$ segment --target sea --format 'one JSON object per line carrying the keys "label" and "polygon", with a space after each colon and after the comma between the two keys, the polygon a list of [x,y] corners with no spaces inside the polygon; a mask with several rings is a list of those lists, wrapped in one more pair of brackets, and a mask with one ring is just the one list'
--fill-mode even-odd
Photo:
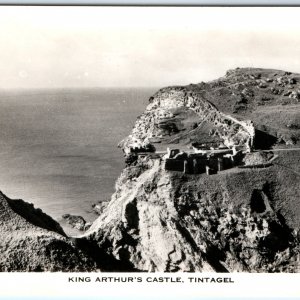
{"label": "sea", "polygon": [[96,203],[109,200],[115,188],[115,182],[124,167],[124,158],[121,149],[117,147],[118,143],[130,133],[137,117],[144,111],[150,97],[158,88],[92,88],[88,89],[45,89],[0,91],[0,190],[11,199],[22,199],[33,204],[58,221],[62,223],[62,215],[67,213],[84,217],[89,223],[98,217],[92,210],[92,205]]}

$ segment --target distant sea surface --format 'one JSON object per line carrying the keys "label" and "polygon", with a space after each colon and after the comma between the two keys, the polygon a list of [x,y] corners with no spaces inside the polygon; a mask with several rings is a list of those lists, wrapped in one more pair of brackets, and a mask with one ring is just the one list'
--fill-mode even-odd
{"label": "distant sea surface", "polygon": [[124,166],[123,152],[116,145],[130,133],[137,116],[143,112],[148,102],[149,97],[158,89],[133,89],[49,89],[0,92],[0,127],[1,131],[0,146],[0,190],[9,197],[15,199],[21,199],[32,203],[57,220],[60,220],[62,215],[66,213],[81,215],[88,221],[94,220],[96,216],[92,211],[92,204],[109,200],[114,190],[114,184]]}

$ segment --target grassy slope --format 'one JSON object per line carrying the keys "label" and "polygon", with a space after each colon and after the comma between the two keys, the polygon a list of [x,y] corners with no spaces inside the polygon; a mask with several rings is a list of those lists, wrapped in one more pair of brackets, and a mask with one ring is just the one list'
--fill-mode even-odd
{"label": "grassy slope", "polygon": [[300,229],[300,192],[299,188],[300,182],[300,174],[296,176],[293,170],[276,165],[270,167],[259,169],[238,169],[238,168],[220,172],[214,175],[208,176],[206,174],[198,175],[185,175],[178,173],[174,174],[174,187],[178,186],[182,189],[196,191],[201,195],[215,195],[214,202],[222,201],[225,192],[231,202],[237,210],[242,206],[250,206],[252,194],[255,189],[263,191],[267,194],[270,205],[274,211],[282,214],[289,226],[296,229]]}
{"label": "grassy slope", "polygon": [[202,97],[208,100],[214,104],[222,111],[244,119],[251,119],[257,128],[270,134],[287,141],[291,139],[295,142],[299,142],[300,136],[300,99],[300,75],[278,70],[260,69],[245,68],[232,70],[227,72],[226,76],[205,84],[191,85],[187,88],[194,90]]}
{"label": "grassy slope", "polygon": [[[221,112],[227,113],[239,119],[249,119],[253,121],[256,128],[263,134],[259,138],[263,144],[266,134],[271,136],[270,145],[265,145],[265,149],[276,142],[276,146],[282,147],[286,145],[291,146],[299,144],[300,140],[300,75],[282,71],[266,69],[243,68],[228,71],[225,76],[213,81],[206,83],[192,84],[182,88],[188,91],[192,91],[198,95],[199,99],[207,100],[214,104]],[[161,129],[162,137],[156,145],[160,150],[165,148],[170,144],[174,144],[189,145],[193,142],[203,143],[207,142],[218,143],[219,141],[217,137],[210,134],[214,126],[205,122],[201,122],[195,113],[188,109],[184,108],[180,108],[172,111],[174,117],[160,121],[157,126]],[[264,148],[260,141],[259,148]]]}
{"label": "grassy slope", "polygon": [[[242,119],[253,119],[256,128],[268,135],[274,136],[278,143],[273,146],[281,148],[299,147],[300,135],[300,75],[278,70],[253,68],[242,68],[228,71],[225,76],[211,82],[195,84],[184,87],[188,90],[192,90],[197,93],[200,99],[205,99],[211,102],[221,111]],[[276,152],[279,156],[274,162],[273,166],[265,169],[247,170],[232,169],[209,177],[201,176],[201,182],[210,182],[203,185],[204,190],[213,184],[216,191],[219,186],[226,185],[233,201],[249,204],[253,188],[262,189],[265,184],[269,185],[270,201],[275,210],[283,213],[292,227],[300,228],[299,180],[300,176],[300,152],[296,151]],[[216,141],[215,137],[209,136],[209,132],[212,128],[203,123],[199,125],[199,121],[194,113],[185,109],[181,109],[174,113],[175,117],[172,121],[176,123],[179,132],[167,132],[158,147],[164,150],[169,141],[178,142],[177,147],[183,149],[192,142]],[[287,141],[292,141],[295,145],[286,145]],[[262,143],[263,145],[265,136],[262,136]],[[188,179],[193,181],[192,176]],[[199,126],[195,128],[197,122]],[[213,182],[218,182],[215,186]]]}

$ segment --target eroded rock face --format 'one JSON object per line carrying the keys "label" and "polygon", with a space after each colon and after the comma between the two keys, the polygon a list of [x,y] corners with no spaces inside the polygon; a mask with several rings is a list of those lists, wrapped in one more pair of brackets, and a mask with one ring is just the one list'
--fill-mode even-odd
{"label": "eroded rock face", "polygon": [[[229,146],[233,144],[252,144],[253,130],[253,124],[246,121],[252,120],[256,130],[255,134],[258,138],[254,141],[256,147],[268,148],[277,142],[288,145],[295,145],[300,141],[299,120],[299,105],[300,75],[278,70],[254,68],[238,68],[233,70],[229,70],[224,77],[206,83],[192,84],[185,86],[166,87],[160,90],[150,98],[150,102],[145,111],[138,119],[131,134],[119,144],[127,155],[131,149],[143,149],[152,145],[153,140],[159,141],[169,140],[173,139],[166,139],[166,135],[171,135],[176,142],[182,142],[184,137],[188,136],[195,141],[200,136],[212,134],[214,141],[219,137],[222,142]],[[182,122],[178,122],[178,110],[183,107],[196,113],[194,124],[198,129],[193,131],[185,127],[187,118]],[[270,145],[265,144],[267,138]],[[188,138],[183,142],[188,143]]]}
{"label": "eroded rock face", "polygon": [[[296,151],[277,153],[275,163],[268,163],[271,157],[263,153],[246,154],[244,162],[246,166],[264,165],[262,168],[235,168],[221,171],[214,175],[198,174],[185,174],[174,171],[166,171],[161,157],[153,153],[158,144],[162,148],[176,141],[177,148],[204,142],[251,147],[254,127],[252,123],[239,121],[239,117],[230,114],[240,114],[246,119],[254,119],[258,128],[256,146],[268,148],[282,140],[287,146],[297,142],[300,136],[298,123],[298,88],[300,76],[282,71],[255,69],[236,69],[227,72],[226,76],[214,81],[185,87],[174,87],[162,89],[150,99],[150,103],[141,117],[137,121],[130,136],[121,143],[126,155],[126,166],[116,183],[116,190],[109,203],[99,207],[99,217],[81,237],[69,239],[56,222],[40,211],[20,200],[11,200],[0,194],[0,271],[79,271],[102,270],[106,271],[217,272],[300,272],[300,223],[299,156]],[[135,148],[152,153],[143,157],[130,151]]]}
{"label": "eroded rock face", "polygon": [[216,136],[220,137],[224,144],[229,147],[234,145],[243,147],[248,150],[253,146],[254,130],[253,124],[249,121],[240,121],[219,111],[213,104],[201,97],[196,93],[187,89],[186,87],[170,87],[159,90],[152,98],[144,113],[139,117],[129,137],[122,141],[120,145],[127,156],[132,150],[149,148],[151,145],[150,139],[161,137],[162,131],[162,123],[164,126],[164,130],[168,129],[169,134],[178,133],[178,128],[171,122],[164,123],[163,120],[173,118],[172,111],[184,107],[189,109],[196,113],[198,117],[198,123],[200,124],[204,122],[208,123],[213,129]]}
{"label": "eroded rock face", "polygon": [[66,214],[65,214],[62,216],[70,226],[80,231],[84,231],[88,229],[91,225],[91,223],[87,223],[83,217],[81,216]]}
{"label": "eroded rock face", "polygon": [[[159,148],[163,151],[169,145],[174,143],[176,148],[181,149],[194,143],[201,144],[246,146],[244,150],[253,145],[259,149],[268,149],[277,144],[282,143],[292,145],[290,141],[298,142],[300,136],[296,125],[298,120],[299,108],[296,91],[300,81],[300,75],[283,71],[243,68],[227,71],[225,76],[214,81],[181,87],[173,87],[163,88],[150,98],[150,102],[145,111],[138,119],[130,135],[120,143],[125,153],[127,166],[116,183],[116,191],[110,203],[82,239],[96,244],[102,254],[115,262],[107,270],[116,270],[120,269],[146,271],[211,271],[224,272],[228,271],[261,272],[300,272],[299,241],[300,218],[299,189],[299,158],[291,152],[274,156],[262,153],[252,153],[245,156],[244,164],[253,168],[235,168],[209,176],[203,174],[189,175],[174,171],[165,171],[161,158],[151,155],[142,160],[133,150]],[[240,121],[240,118],[244,120],[250,119],[255,120],[256,140],[252,140],[255,131],[252,122]],[[262,166],[261,170],[254,166]]]}
{"label": "eroded rock face", "polygon": [[65,234],[59,224],[50,217],[45,214],[39,209],[35,209],[32,204],[29,204],[21,200],[13,200],[9,199],[4,195],[0,193],[0,271],[87,271],[96,270],[95,264],[91,259],[75,246],[75,245]]}
{"label": "eroded rock face", "polygon": [[[300,263],[298,233],[300,224],[299,219],[291,219],[287,213],[293,207],[292,203],[286,203],[285,211],[281,211],[273,202],[284,186],[284,181],[276,186],[279,191],[271,191],[268,186],[281,179],[276,175],[278,170],[274,169],[250,171],[240,169],[233,172],[226,172],[211,176],[201,175],[196,176],[163,171],[161,160],[144,160],[143,165],[126,168],[118,180],[116,192],[107,208],[82,239],[95,242],[106,253],[105,254],[116,262],[109,271],[118,271],[118,264],[127,266],[128,270],[171,272],[177,271],[208,272],[231,272],[235,271],[252,272],[298,272]],[[295,200],[299,195],[294,184]],[[140,167],[144,172],[138,173],[135,169]],[[138,175],[129,179],[131,173]],[[273,182],[268,184],[268,179]]]}

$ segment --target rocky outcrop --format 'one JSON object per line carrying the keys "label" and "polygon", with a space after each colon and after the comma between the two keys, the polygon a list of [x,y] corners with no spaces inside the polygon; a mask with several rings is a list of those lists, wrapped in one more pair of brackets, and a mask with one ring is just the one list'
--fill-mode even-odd
{"label": "rocky outcrop", "polygon": [[[116,183],[116,191],[107,207],[81,239],[91,243],[95,243],[105,256],[115,263],[106,269],[112,271],[123,269],[129,270],[172,272],[176,271],[257,272],[300,272],[299,239],[300,221],[298,156],[289,152],[277,154],[259,152],[247,154],[243,162],[246,168],[233,168],[213,175],[199,174],[185,174],[174,171],[166,171],[162,157],[149,154],[157,149],[163,152],[170,145],[175,144],[177,149],[189,148],[194,145],[240,146],[246,153],[252,146],[264,150],[280,144],[290,145],[290,140],[297,142],[299,134],[296,127],[299,110],[297,97],[286,90],[298,90],[299,75],[281,71],[258,69],[236,69],[227,72],[225,76],[214,81],[181,87],[170,87],[161,89],[151,98],[145,111],[138,119],[131,133],[120,145],[125,153],[127,165]],[[140,151],[148,151],[148,155],[136,155]],[[255,128],[247,119],[254,120]]]}
{"label": "rocky outcrop", "polygon": [[[149,160],[142,164],[126,168],[118,180],[116,191],[108,207],[88,231],[83,239],[96,242],[98,247],[104,250],[107,256],[119,263],[127,265],[129,270],[172,272],[177,271],[196,271],[231,272],[235,271],[258,272],[300,272],[299,241],[298,235],[300,223],[299,215],[292,217],[291,211],[295,209],[299,193],[297,186],[299,179],[292,178],[290,171],[284,173],[275,167],[250,172],[240,169],[211,176],[201,175],[196,176],[164,171],[161,160]],[[286,190],[285,182],[286,178],[290,179],[291,188],[289,194],[281,198],[282,204],[278,199]],[[109,270],[118,270],[118,263]]]}
{"label": "rocky outcrop", "polygon": [[80,231],[84,231],[88,229],[91,225],[91,223],[87,223],[83,217],[81,216],[66,214],[65,214],[62,216],[70,226]]}
{"label": "rocky outcrop", "polygon": [[[150,99],[150,103],[147,107],[145,112],[139,117],[132,132],[129,137],[122,141],[120,145],[127,155],[133,150],[137,150],[142,149],[142,151],[151,144],[150,139],[157,138],[162,136],[162,128],[161,124],[164,120],[172,118],[174,110],[178,109],[182,107],[187,108],[195,112],[198,118],[197,128],[202,123],[208,123],[212,128],[216,136],[220,137],[224,144],[229,147],[235,145],[244,147],[250,150],[253,144],[254,132],[253,124],[249,121],[240,121],[219,111],[214,105],[194,92],[184,87],[171,87],[161,89]],[[165,124],[164,129],[167,128],[168,134],[177,133],[178,130],[172,121]]]}
{"label": "rocky outcrop", "polygon": [[95,264],[89,257],[76,247],[76,246],[65,234],[59,224],[50,217],[45,214],[39,209],[35,209],[32,204],[29,204],[21,200],[11,200],[1,193],[0,196],[0,271],[87,271],[96,270]]}
{"label": "rocky outcrop", "polygon": [[[145,111],[138,119],[131,133],[121,144],[125,153],[126,166],[116,182],[116,189],[110,202],[96,207],[100,216],[82,236],[69,239],[57,223],[39,210],[20,200],[11,200],[1,194],[0,201],[0,271],[82,271],[99,270],[103,271],[218,272],[300,272],[300,184],[299,156],[296,151],[272,153],[258,152],[245,154],[253,147],[267,149],[282,143],[288,148],[297,143],[300,136],[298,123],[299,105],[298,88],[300,76],[282,71],[258,69],[237,69],[228,71],[224,77],[214,81],[181,87],[172,87],[161,89],[152,97]],[[158,148],[165,151],[167,146],[173,144],[180,150],[194,145],[210,147],[238,146],[243,150],[243,168],[220,169],[218,173],[188,174],[164,168],[164,156],[154,152]],[[73,224],[80,226],[85,222],[80,217],[67,215],[67,219]],[[247,119],[254,120],[255,131],[252,123]]]}
{"label": "rocky outcrop", "polygon": [[[300,83],[300,75],[284,71],[254,68],[238,68],[233,70],[229,70],[224,77],[205,83],[193,84],[186,86],[178,86],[163,88],[150,98],[150,102],[144,113],[139,117],[130,135],[120,143],[126,155],[133,149],[142,149],[146,147],[155,146],[157,142],[168,143],[175,141],[180,143],[191,144],[190,141],[205,140],[210,136],[212,141],[219,139],[226,145],[238,144],[245,145],[254,143],[256,148],[269,147],[276,143],[280,143],[288,145],[293,145],[300,141],[299,105]],[[256,141],[252,141],[254,126],[258,134]],[[183,115],[183,109],[195,114],[194,116]],[[189,118],[194,118],[193,122],[190,127],[187,126]],[[265,142],[269,139],[269,145]]]}
{"label": "rocky outcrop", "polygon": [[97,214],[97,215],[101,215],[106,207],[108,206],[109,202],[110,201],[103,201],[96,204],[93,204],[92,209],[93,207],[93,212]]}

